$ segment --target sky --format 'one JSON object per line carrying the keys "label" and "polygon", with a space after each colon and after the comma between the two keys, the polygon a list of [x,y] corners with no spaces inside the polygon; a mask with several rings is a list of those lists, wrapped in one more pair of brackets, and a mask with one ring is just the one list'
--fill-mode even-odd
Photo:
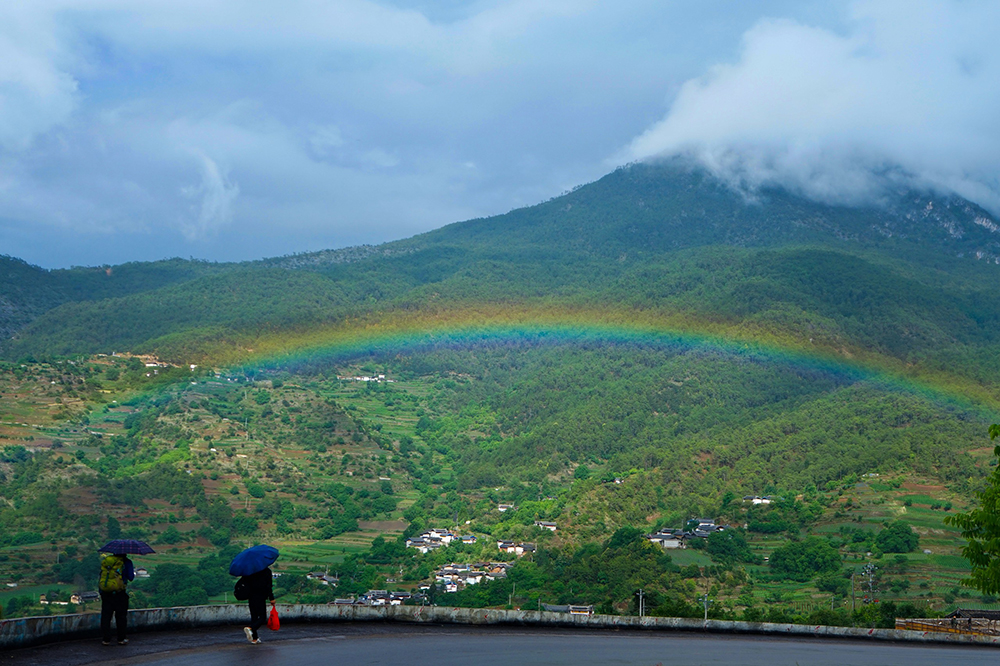
{"label": "sky", "polygon": [[49,268],[179,257],[231,261],[394,240],[470,218],[497,214],[548,199],[629,162],[686,154],[740,189],[778,183],[820,200],[851,203],[872,201],[898,184],[961,194],[1000,214],[1000,51],[992,46],[1000,20],[1000,3],[974,0],[759,0],[621,0],[383,0],[35,0],[0,3],[0,252]]}

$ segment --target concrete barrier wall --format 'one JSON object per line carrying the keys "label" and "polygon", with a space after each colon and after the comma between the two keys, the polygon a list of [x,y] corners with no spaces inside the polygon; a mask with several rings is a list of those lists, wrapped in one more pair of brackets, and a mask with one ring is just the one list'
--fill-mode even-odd
{"label": "concrete barrier wall", "polygon": [[[405,606],[380,607],[292,604],[277,604],[282,623],[305,622],[359,622],[386,621],[408,623],[529,626],[543,628],[574,628],[592,630],[621,629],[754,634],[797,637],[811,637],[1000,646],[1000,637],[885,629],[862,629],[826,626],[817,626],[676,618],[597,615],[588,616],[534,611]],[[99,613],[21,618],[0,621],[0,649],[9,649],[73,638],[99,637]],[[247,606],[221,605],[129,610],[129,633],[160,629],[178,629],[218,625],[244,625],[248,619]]]}

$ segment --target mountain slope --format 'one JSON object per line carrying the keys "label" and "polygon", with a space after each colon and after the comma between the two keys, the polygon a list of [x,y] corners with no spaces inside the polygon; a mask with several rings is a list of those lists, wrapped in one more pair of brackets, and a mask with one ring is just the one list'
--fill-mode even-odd
{"label": "mountain slope", "polygon": [[152,262],[134,262],[112,267],[76,267],[69,269],[47,271],[16,258],[0,255],[0,340],[6,340],[38,316],[64,303],[83,301],[96,301],[135,293],[152,291],[167,285],[182,282],[223,270],[225,265],[175,259]]}
{"label": "mountain slope", "polygon": [[295,330],[341,322],[350,317],[479,303],[565,303],[595,307],[626,303],[635,308],[688,311],[697,317],[762,323],[767,327],[837,344],[849,343],[910,360],[958,347],[972,347],[971,359],[988,358],[981,347],[994,345],[1000,309],[990,292],[1000,284],[1000,228],[986,212],[968,201],[903,192],[880,207],[854,208],[816,203],[781,190],[764,190],[749,199],[700,170],[673,163],[626,167],[557,199],[496,217],[453,224],[426,234],[380,246],[307,254],[236,265],[219,265],[174,261],[109,268],[119,282],[103,281],[98,271],[83,269],[43,274],[67,303],[52,308],[59,298],[39,296],[11,329],[36,316],[6,348],[6,356],[66,354],[128,348],[201,354],[211,353],[212,340],[231,342],[266,331]]}
{"label": "mountain slope", "polygon": [[818,203],[780,189],[763,189],[749,197],[732,189],[701,169],[673,161],[660,164],[636,164],[616,171],[591,184],[551,201],[496,217],[454,224],[415,238],[413,242],[469,244],[479,247],[506,248],[558,247],[606,256],[629,251],[653,255],[688,247],[717,244],[752,247],[843,241],[891,253],[922,246],[933,254],[977,257],[994,261],[1000,256],[1000,227],[984,209],[958,197],[939,197],[903,190],[876,206],[851,207]]}

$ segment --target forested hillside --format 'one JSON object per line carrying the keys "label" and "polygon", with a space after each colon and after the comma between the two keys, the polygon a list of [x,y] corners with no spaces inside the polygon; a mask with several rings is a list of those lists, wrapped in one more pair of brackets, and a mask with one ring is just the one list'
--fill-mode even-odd
{"label": "forested hillside", "polygon": [[[0,298],[6,336],[0,368],[1,444],[0,573],[59,595],[93,573],[84,552],[114,533],[152,539],[163,552],[160,573],[139,585],[138,604],[200,603],[225,599],[224,561],[241,541],[270,541],[283,546],[283,598],[316,602],[391,586],[413,591],[430,579],[429,601],[439,600],[433,571],[442,564],[505,562],[504,577],[444,596],[451,605],[586,603],[608,612],[633,612],[632,589],[646,587],[654,614],[697,614],[696,598],[707,591],[720,600],[716,617],[891,625],[892,611],[872,608],[846,614],[847,580],[864,563],[877,563],[885,597],[932,614],[954,607],[965,566],[944,514],[967,505],[994,463],[984,429],[1000,407],[1000,234],[992,216],[963,199],[908,192],[866,209],[815,203],[784,191],[739,192],[682,163],[626,167],[559,198],[493,218],[462,222],[398,242],[233,264],[182,261],[49,271],[4,258]],[[688,548],[666,554],[643,536],[657,529],[685,528],[696,515],[719,520],[730,536],[694,539]],[[405,541],[431,527],[471,533],[478,541],[418,554]],[[332,565],[341,575],[336,592],[299,576]],[[538,546],[522,558],[497,548],[505,540]],[[33,603],[11,592],[7,610],[22,613]]]}
{"label": "forested hillside", "polygon": [[0,293],[7,301],[7,331],[28,325],[4,346],[7,358],[104,352],[125,348],[207,357],[225,347],[259,337],[262,332],[335,325],[346,318],[404,310],[453,307],[472,302],[610,305],[626,299],[630,307],[671,310],[682,308],[700,317],[750,320],[779,330],[816,329],[815,339],[854,343],[902,358],[947,353],[951,365],[956,341],[970,368],[986,359],[977,347],[993,343],[999,317],[994,291],[1000,283],[1000,233],[989,214],[967,201],[905,192],[881,207],[855,208],[818,204],[781,191],[763,191],[750,198],[681,163],[630,166],[552,201],[493,218],[457,223],[421,236],[380,246],[229,265],[180,261],[46,272],[9,260],[5,264],[17,268]]}
{"label": "forested hillside", "polygon": [[83,301],[98,301],[127,294],[152,291],[169,284],[181,282],[224,269],[224,265],[176,259],[154,262],[130,263],[117,266],[79,267],[62,270],[46,271],[16,258],[0,255],[0,335],[5,341],[38,316],[65,303]]}

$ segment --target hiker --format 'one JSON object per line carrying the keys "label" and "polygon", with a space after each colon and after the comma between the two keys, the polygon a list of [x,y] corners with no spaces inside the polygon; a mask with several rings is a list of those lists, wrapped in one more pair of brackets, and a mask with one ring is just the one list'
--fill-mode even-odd
{"label": "hiker", "polygon": [[267,613],[266,604],[267,600],[274,601],[272,572],[268,567],[262,570],[242,577],[237,581],[235,590],[237,599],[242,597],[247,599],[251,618],[249,626],[244,627],[244,632],[248,640],[255,645],[261,643],[257,630],[267,622]]}
{"label": "hiker", "polygon": [[126,587],[128,582],[134,580],[135,575],[132,561],[124,554],[108,554],[102,560],[98,587],[101,598],[101,628],[103,637],[102,644],[106,646],[111,645],[111,621],[114,616],[116,626],[117,640],[119,646],[129,644],[126,636],[129,599]]}

